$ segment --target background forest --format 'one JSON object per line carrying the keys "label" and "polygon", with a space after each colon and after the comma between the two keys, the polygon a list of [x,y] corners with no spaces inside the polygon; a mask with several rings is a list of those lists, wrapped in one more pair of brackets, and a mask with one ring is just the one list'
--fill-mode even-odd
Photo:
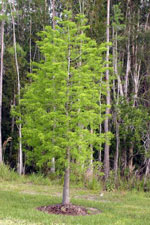
{"label": "background forest", "polygon": [[41,173],[52,178],[62,177],[68,165],[68,156],[72,173],[71,178],[72,182],[83,182],[87,185],[96,182],[105,181],[105,189],[110,190],[125,184],[128,188],[141,187],[145,190],[149,189],[150,165],[150,54],[150,0],[27,0],[0,0],[0,6],[0,50],[1,54],[0,89],[0,124],[1,128],[0,137],[0,161],[17,170],[19,174]]}

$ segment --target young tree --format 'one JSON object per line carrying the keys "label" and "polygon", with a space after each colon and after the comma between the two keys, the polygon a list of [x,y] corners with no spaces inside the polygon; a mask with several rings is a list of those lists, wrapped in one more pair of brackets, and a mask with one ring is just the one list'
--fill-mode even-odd
{"label": "young tree", "polygon": [[[106,50],[105,43],[98,47],[96,42],[85,36],[86,25],[85,27],[85,19],[83,15],[78,15],[76,19],[76,23],[72,21],[70,12],[64,11],[63,20],[58,20],[58,25],[54,31],[51,27],[47,27],[40,35],[41,39],[38,44],[43,55],[43,59],[40,63],[36,63],[35,73],[31,74],[33,81],[31,85],[27,87],[22,103],[24,107],[24,121],[23,134],[25,143],[32,147],[31,151],[27,152],[27,156],[29,160],[35,159],[38,166],[42,166],[45,162],[51,165],[51,160],[53,157],[57,158],[56,164],[61,166],[64,170],[63,204],[70,204],[69,193],[69,188],[70,172],[72,161],[80,162],[79,165],[86,164],[91,157],[91,147],[99,145],[99,142],[105,142],[104,134],[98,135],[99,124],[104,120],[105,105],[99,106],[99,89],[102,89],[102,95],[106,94],[105,86],[100,81],[103,74],[106,70],[105,66],[104,53]],[[78,126],[80,122],[83,126]],[[99,113],[101,109],[102,114]],[[82,59],[82,64],[80,63]]]}

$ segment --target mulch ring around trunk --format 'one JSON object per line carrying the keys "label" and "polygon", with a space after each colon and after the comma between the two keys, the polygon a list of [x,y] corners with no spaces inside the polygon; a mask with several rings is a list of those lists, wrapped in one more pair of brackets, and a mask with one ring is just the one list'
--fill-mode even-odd
{"label": "mulch ring around trunk", "polygon": [[60,214],[64,215],[77,216],[83,216],[97,214],[101,213],[101,211],[95,208],[83,208],[85,207],[69,204],[64,205],[62,204],[55,204],[57,205],[44,206],[38,207],[37,210],[51,214],[55,214],[59,215]]}

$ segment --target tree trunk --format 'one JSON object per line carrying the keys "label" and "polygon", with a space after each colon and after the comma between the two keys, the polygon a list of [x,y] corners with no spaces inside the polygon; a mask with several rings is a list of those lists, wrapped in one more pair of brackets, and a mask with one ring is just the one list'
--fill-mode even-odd
{"label": "tree trunk", "polygon": [[[133,70],[132,73],[133,77],[134,91],[134,97],[133,108],[137,106],[138,103],[137,102],[139,88],[140,80],[141,61],[141,59],[138,59],[138,46],[136,42],[134,45],[135,40],[133,40],[132,49],[132,66]],[[134,170],[135,166],[133,166],[133,155],[134,143],[131,142],[131,145],[129,151],[129,160],[128,165],[130,174],[132,174],[133,170]],[[137,26],[137,31],[139,31],[139,20]],[[138,19],[139,17],[139,9],[138,11]],[[136,39],[138,36],[138,34],[136,34]]]}
{"label": "tree trunk", "polygon": [[[99,106],[100,110],[99,115],[100,113],[100,119],[102,116],[102,87],[103,79],[101,75],[100,79],[99,94]],[[102,162],[102,153],[101,155],[102,147],[102,142],[100,142],[99,146],[98,157],[98,161],[101,162]],[[102,125],[100,121],[99,128],[99,134],[101,138],[102,130]]]}
{"label": "tree trunk", "polygon": [[70,186],[70,150],[68,147],[67,152],[67,166],[65,170],[64,182],[63,193],[63,199],[62,204],[70,204],[70,199],[69,194],[70,196],[69,192]]}
{"label": "tree trunk", "polygon": [[55,173],[55,158],[53,157],[51,161],[52,166],[51,167],[51,173]]}
{"label": "tree trunk", "polygon": [[[3,66],[4,50],[4,26],[5,22],[6,21],[2,20],[1,25],[1,62],[0,77],[0,164],[3,163],[3,159],[2,146],[2,102],[3,86]],[[4,5],[3,0],[2,1],[2,16],[4,13]]]}
{"label": "tree trunk", "polygon": [[126,99],[128,95],[128,89],[129,75],[131,68],[130,70],[131,64],[130,49],[130,37],[128,37],[127,50],[127,64],[126,68],[125,83],[124,88],[125,92],[124,90],[125,94]]}
{"label": "tree trunk", "polygon": [[[98,157],[98,161],[101,162],[102,160],[102,153],[101,155],[102,148],[102,144],[101,142],[99,146]],[[99,128],[99,133],[101,137],[102,129],[102,125],[100,123]]]}
{"label": "tree trunk", "polygon": [[79,0],[79,6],[81,15],[82,14],[84,14],[85,8],[85,0]]}
{"label": "tree trunk", "polygon": [[116,32],[113,26],[113,41],[114,39],[113,47],[113,63],[114,73],[117,78],[118,81],[117,86],[117,90],[116,92],[115,81],[114,82],[114,98],[116,106],[114,114],[114,121],[116,132],[116,150],[114,160],[114,167],[115,179],[115,183],[117,180],[118,167],[119,151],[120,142],[119,131],[119,125],[117,117],[118,117],[118,113],[119,113],[117,109],[119,102],[119,96],[124,97],[123,88],[121,81],[120,74],[119,76],[118,69],[118,34],[116,29]]}
{"label": "tree trunk", "polygon": [[131,11],[130,7],[129,3],[130,5],[130,1],[128,1],[127,6],[127,11],[126,18],[128,21],[128,27],[127,32],[128,36],[127,47],[127,56],[126,71],[125,76],[124,91],[126,99],[128,95],[128,87],[129,79],[129,75],[131,71],[131,60],[130,45],[130,41],[131,25],[131,14],[130,10]]}
{"label": "tree trunk", "polygon": [[53,25],[53,29],[55,29],[56,23],[55,18],[56,14],[55,7],[55,0],[52,0],[52,19]]}
{"label": "tree trunk", "polygon": [[[31,11],[30,13],[30,33],[29,46],[30,54],[29,52],[30,56],[30,73],[32,73],[32,22]],[[31,8],[30,4],[30,0],[29,3],[29,8]]]}
{"label": "tree trunk", "polygon": [[146,185],[148,175],[150,174],[150,157],[148,160],[147,158],[146,167],[146,168],[144,180],[144,185]]}
{"label": "tree trunk", "polygon": [[[15,118],[16,117],[12,116],[11,127],[11,137],[13,137],[15,122]],[[10,146],[10,153],[9,157],[10,155],[10,159],[11,161],[12,153],[13,145],[13,141],[12,139]],[[13,107],[15,107],[16,103],[15,102],[15,89],[14,91],[14,96],[12,102]]]}
{"label": "tree trunk", "polygon": [[[11,9],[12,20],[13,28],[13,40],[15,55],[16,71],[17,71],[18,87],[18,103],[20,106],[20,88],[21,90],[20,84],[20,80],[19,67],[18,62],[17,51],[16,42],[15,25],[14,15],[15,9],[15,5],[14,0],[13,1],[13,11],[12,8]],[[18,171],[20,176],[23,172],[23,161],[22,144],[22,130],[21,121],[21,117],[19,117],[19,127],[18,125],[19,133],[19,162],[19,166]],[[10,2],[10,7],[11,7],[11,3]]]}
{"label": "tree trunk", "polygon": [[117,181],[118,166],[119,152],[120,141],[119,134],[119,124],[117,120],[117,117],[116,119],[116,149],[114,161],[114,169],[115,177],[115,181]]}
{"label": "tree trunk", "polygon": [[121,154],[121,174],[124,175],[124,173],[127,167],[127,153],[126,144],[126,140],[124,137],[123,144],[124,148],[122,149]]}
{"label": "tree trunk", "polygon": [[133,163],[133,145],[132,143],[129,149],[129,158],[128,165],[130,176],[132,173],[134,168]]}
{"label": "tree trunk", "polygon": [[[89,166],[87,172],[89,180],[92,180],[93,176],[93,144],[90,144],[91,153],[90,156]],[[91,127],[90,133],[93,134],[93,130]]]}
{"label": "tree trunk", "polygon": [[[106,118],[104,124],[104,129],[106,134],[106,136],[109,131],[109,120],[108,116],[110,113],[110,107],[109,109],[110,103],[110,94],[109,77],[109,71],[107,68],[106,75],[107,91],[106,104],[109,105],[106,109]],[[104,152],[104,168],[105,180],[107,180],[109,175],[110,166],[109,157],[109,146],[107,138],[106,140]],[[109,34],[110,18],[110,0],[107,0],[107,43],[109,43],[109,38],[110,40]],[[106,61],[106,67],[109,67],[109,45],[107,46]]]}

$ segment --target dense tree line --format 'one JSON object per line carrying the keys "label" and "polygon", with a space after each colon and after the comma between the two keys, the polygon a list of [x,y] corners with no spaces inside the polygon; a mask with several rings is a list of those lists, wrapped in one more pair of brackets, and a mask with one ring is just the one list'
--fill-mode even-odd
{"label": "dense tree line", "polygon": [[[79,176],[81,170],[84,175],[102,177],[103,173],[106,181],[112,176],[116,185],[120,176],[126,179],[134,177],[144,180],[146,186],[150,172],[150,93],[149,89],[150,79],[149,53],[150,45],[150,0],[130,0],[126,1],[96,0],[33,0],[29,1],[17,0],[10,1],[0,0],[1,41],[0,48],[1,55],[0,90],[0,122],[2,133],[0,131],[0,161],[9,164],[12,168],[16,168],[20,174],[30,172],[40,171],[45,174],[54,172],[59,175],[64,167],[62,158],[65,154],[63,149],[74,150],[71,157],[72,167]],[[62,19],[64,10],[72,12],[70,20],[73,24],[69,25],[72,30],[70,44],[62,46],[64,42],[68,44],[67,34]],[[77,157],[77,151],[81,155],[87,153],[87,158]],[[68,79],[64,76],[63,71],[69,74]],[[66,36],[59,36],[62,32],[66,32]],[[64,28],[58,35],[58,29]],[[76,18],[80,13],[80,21]],[[70,94],[64,96],[64,91]],[[50,49],[53,53],[48,56]],[[85,58],[89,54],[93,57]],[[38,79],[36,74],[40,74]],[[52,39],[53,34],[56,38]],[[60,22],[61,26],[57,28]],[[51,67],[48,66],[51,61]],[[51,87],[49,92],[48,87]]]}

